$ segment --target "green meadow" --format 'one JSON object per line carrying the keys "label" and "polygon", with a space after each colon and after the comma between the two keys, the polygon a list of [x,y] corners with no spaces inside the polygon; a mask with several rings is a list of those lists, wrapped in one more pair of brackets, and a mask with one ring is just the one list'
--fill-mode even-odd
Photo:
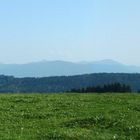
{"label": "green meadow", "polygon": [[140,94],[118,94],[114,93],[110,94],[75,94],[67,93],[65,94],[0,94],[0,140],[140,140]]}

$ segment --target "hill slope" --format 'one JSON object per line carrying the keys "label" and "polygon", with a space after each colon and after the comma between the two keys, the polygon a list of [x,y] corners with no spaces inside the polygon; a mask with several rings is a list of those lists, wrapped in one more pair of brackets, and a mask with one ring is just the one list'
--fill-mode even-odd
{"label": "hill slope", "polygon": [[103,86],[104,84],[117,83],[115,82],[120,83],[128,85],[132,88],[133,91],[140,91],[140,74],[132,74],[114,73],[101,73],[97,74],[91,74],[72,76],[67,76],[53,77],[35,78],[17,78],[4,76],[0,76],[0,92],[20,92],[20,93],[24,92],[28,93],[29,92],[42,92],[40,93],[47,92],[63,92],[68,91],[74,88],[75,89],[77,89],[92,86]]}

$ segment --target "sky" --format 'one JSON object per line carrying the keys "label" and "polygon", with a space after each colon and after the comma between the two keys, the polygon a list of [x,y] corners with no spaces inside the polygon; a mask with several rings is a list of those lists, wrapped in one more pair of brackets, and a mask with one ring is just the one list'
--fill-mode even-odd
{"label": "sky", "polygon": [[93,61],[105,59],[112,59],[121,62],[125,64],[140,65],[140,0],[1,0],[0,3],[0,63],[25,63],[38,61],[43,60],[53,60],[78,61]]}

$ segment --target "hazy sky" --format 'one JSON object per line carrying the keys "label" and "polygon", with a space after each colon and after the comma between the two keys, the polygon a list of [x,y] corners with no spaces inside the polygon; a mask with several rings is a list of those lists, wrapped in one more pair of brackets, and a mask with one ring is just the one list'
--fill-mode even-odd
{"label": "hazy sky", "polygon": [[34,61],[38,61],[43,59],[48,60],[58,60],[81,61],[85,60],[88,61],[92,61],[104,59],[112,59],[128,64],[140,65],[140,0],[1,0],[0,3],[0,62],[7,63],[24,63]]}

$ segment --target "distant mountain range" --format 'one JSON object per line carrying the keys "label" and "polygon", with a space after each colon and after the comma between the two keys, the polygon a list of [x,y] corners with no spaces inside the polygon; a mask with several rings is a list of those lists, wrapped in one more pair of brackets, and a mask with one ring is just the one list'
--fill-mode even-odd
{"label": "distant mountain range", "polygon": [[76,62],[78,63],[63,61],[44,61],[36,62],[25,64],[0,64],[0,75],[11,75],[17,77],[39,77],[58,76],[63,76],[84,74],[97,73],[104,73],[102,72],[109,73],[140,73],[140,67],[136,66],[126,65],[120,63],[113,60],[100,60],[102,61],[86,62]]}

